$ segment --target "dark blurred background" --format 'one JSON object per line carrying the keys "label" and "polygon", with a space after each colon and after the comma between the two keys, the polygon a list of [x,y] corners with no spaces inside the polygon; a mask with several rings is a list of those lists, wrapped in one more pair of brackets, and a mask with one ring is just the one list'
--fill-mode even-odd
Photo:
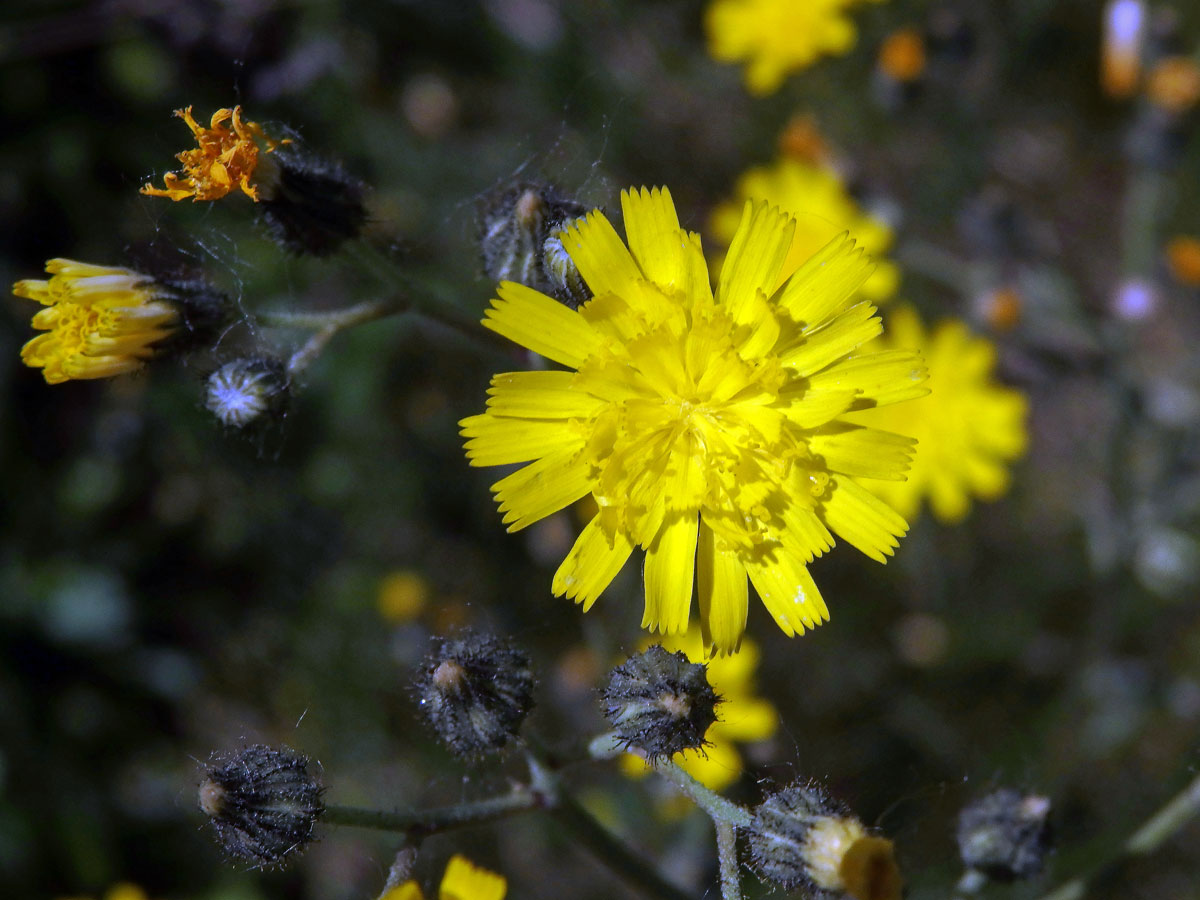
{"label": "dark blurred background", "polygon": [[[1042,879],[994,894],[1027,898],[1098,862],[1190,776],[1200,730],[1199,481],[1200,368],[1197,288],[1171,279],[1160,253],[1170,236],[1200,232],[1199,146],[1185,118],[1163,138],[1142,99],[1116,102],[1100,92],[1101,4],[1082,0],[866,4],[855,51],[795,75],[770,98],[748,96],[738,69],[708,58],[699,2],[144,0],[81,3],[6,0],[0,29],[0,284],[37,276],[54,255],[116,265],[163,259],[203,270],[246,310],[335,308],[391,290],[354,253],[300,260],[273,244],[242,196],[209,205],[141,197],[136,189],[168,171],[191,137],[171,111],[192,104],[200,121],[225,105],[334,157],[372,186],[373,239],[404,280],[475,316],[492,296],[474,242],[478,198],[517,179],[552,182],[583,202],[616,211],[623,186],[669,184],[686,226],[699,230],[745,168],[771,161],[779,133],[794,114],[808,112],[852,167],[849,180],[862,204],[889,212],[904,278],[900,294],[933,318],[954,314],[987,331],[978,298],[1002,283],[1020,289],[1021,323],[995,339],[1005,379],[1030,394],[1032,447],[1008,495],[952,529],[923,516],[886,569],[843,546],[813,566],[834,618],[815,632],[789,641],[753,603],[749,631],[763,648],[758,684],[782,717],[777,737],[746,750],[747,772],[730,795],[753,803],[759,778],[815,777],[895,841],[914,898],[944,896],[960,873],[952,832],[963,804],[1000,783],[1049,795],[1060,848]],[[0,875],[5,897],[100,896],[115,881],[135,881],[153,898],[372,898],[379,892],[395,843],[386,836],[334,828],[285,872],[258,873],[226,863],[201,827],[193,792],[208,753],[253,741],[289,744],[320,761],[331,801],[443,804],[503,788],[518,759],[467,767],[447,757],[419,721],[407,685],[431,635],[468,624],[509,634],[530,650],[541,677],[533,731],[564,745],[602,729],[592,696],[599,674],[639,642],[640,581],[633,565],[587,616],[549,593],[550,576],[578,527],[568,512],[518,535],[506,535],[487,490],[496,473],[467,468],[455,421],[482,409],[487,379],[500,362],[457,336],[407,318],[382,320],[336,338],[283,421],[254,440],[221,431],[200,401],[204,363],[164,363],[137,377],[50,386],[18,360],[34,305],[15,296],[0,304]],[[417,871],[430,884],[457,849],[509,877],[511,898],[634,896],[545,820],[534,816],[427,841]],[[598,764],[568,777],[598,813],[681,880],[715,896],[715,854],[703,815],[668,820],[651,787]],[[881,84],[875,56],[887,33],[949,15],[962,27],[914,91]],[[1095,897],[1183,897],[1196,893],[1195,825],[1154,856],[1095,888]],[[409,616],[379,601],[387,576],[400,572],[426,585],[427,603]],[[1200,40],[1200,14],[1180,2],[1161,29],[1186,54]],[[240,347],[299,338],[240,326],[216,357]],[[1134,275],[1153,289],[1150,309],[1122,307],[1120,285]],[[1134,182],[1158,187],[1149,211],[1128,212]]]}

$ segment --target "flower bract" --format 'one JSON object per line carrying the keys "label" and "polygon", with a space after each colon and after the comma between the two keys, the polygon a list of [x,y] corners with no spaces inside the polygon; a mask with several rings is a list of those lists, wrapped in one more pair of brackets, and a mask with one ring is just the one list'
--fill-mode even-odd
{"label": "flower bract", "polygon": [[763,199],[791,213],[797,222],[785,268],[795,268],[843,230],[875,259],[876,268],[860,289],[863,298],[879,303],[889,300],[896,291],[900,275],[897,265],[881,257],[893,243],[893,232],[885,222],[862,211],[847,190],[840,175],[829,165],[785,155],[770,165],[750,168],[739,178],[732,198],[716,207],[709,222],[712,233],[722,246],[728,246],[740,222],[742,207],[748,198]]}
{"label": "flower bract", "polygon": [[20,280],[12,286],[15,295],[34,300],[46,307],[33,316],[32,326],[45,332],[26,343],[21,354],[24,364],[42,369],[45,380],[52,385],[72,379],[103,378],[135,371],[156,352],[156,344],[171,336],[179,326],[182,314],[178,305],[166,299],[169,293],[152,278],[124,268],[99,266],[58,257],[47,262],[48,280]]}
{"label": "flower bract", "polygon": [[518,530],[590,494],[599,508],[553,577],[552,589],[589,609],[638,546],[646,550],[644,627],[670,634],[686,631],[695,590],[705,642],[721,653],[736,651],[748,617],[747,575],[772,617],[789,636],[828,618],[827,608],[808,570],[809,561],[831,548],[836,533],[877,561],[885,561],[906,529],[905,521],[859,483],[858,478],[903,479],[909,463],[911,439],[846,422],[842,414],[923,394],[924,370],[915,352],[858,353],[882,329],[869,302],[849,302],[872,269],[869,260],[843,235],[792,272],[784,269],[794,230],[792,217],[764,203],[747,202],[714,293],[698,235],[681,229],[668,191],[642,189],[621,194],[628,248],[602,213],[595,211],[563,233],[563,243],[595,297],[576,311],[522,284],[501,283],[484,325],[571,370],[503,373],[493,378],[486,412],[460,422],[472,466],[529,463],[492,486],[509,530]]}
{"label": "flower bract", "polygon": [[775,92],[789,73],[807,68],[823,56],[845,54],[853,47],[857,36],[856,27],[846,12],[863,0],[713,0],[706,11],[705,22],[710,55],[720,62],[745,62],[745,83],[748,91],[757,96]]}
{"label": "flower bract", "polygon": [[259,192],[253,181],[260,164],[260,142],[270,152],[281,143],[267,136],[258,123],[242,119],[240,106],[219,109],[212,115],[208,128],[195,121],[190,107],[174,111],[175,115],[183,119],[196,138],[197,148],[177,153],[177,159],[183,164],[182,174],[168,173],[164,176],[164,187],[159,189],[148,183],[141,188],[141,194],[163,197],[176,201],[190,197],[195,201],[217,200],[238,189],[255,201],[259,201]]}
{"label": "flower bract", "polygon": [[871,483],[869,487],[907,518],[915,516],[926,496],[934,516],[945,523],[957,523],[969,514],[974,496],[988,501],[1000,497],[1010,485],[1009,464],[1024,453],[1028,442],[1026,423],[1029,403],[1022,392],[1003,386],[994,377],[996,353],[993,343],[971,333],[962,320],[944,320],[929,333],[912,307],[896,308],[889,316],[887,335],[876,342],[879,348],[910,348],[921,352],[928,366],[930,395],[892,407],[869,410],[850,416],[857,422],[884,429],[896,428],[919,439],[907,481]]}

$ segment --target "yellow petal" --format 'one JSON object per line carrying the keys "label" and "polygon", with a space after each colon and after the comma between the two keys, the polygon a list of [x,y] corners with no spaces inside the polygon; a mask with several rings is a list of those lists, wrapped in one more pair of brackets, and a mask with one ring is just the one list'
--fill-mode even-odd
{"label": "yellow petal", "polygon": [[825,466],[829,471],[849,475],[886,480],[903,480],[911,464],[915,439],[877,429],[842,423],[823,425],[808,441],[810,450],[824,460]]}
{"label": "yellow petal", "polygon": [[699,533],[697,555],[697,579],[699,611],[704,647],[713,647],[718,655],[732,654],[738,651],[745,630],[748,608],[748,584],[746,572],[736,553],[717,546],[714,533],[708,525],[701,521]]}
{"label": "yellow petal", "polygon": [[603,338],[579,313],[531,288],[511,282],[502,282],[498,289],[499,296],[485,313],[484,326],[533,351],[564,365],[576,368],[592,353],[602,345]]}
{"label": "yellow petal", "polygon": [[748,558],[745,562],[750,579],[768,611],[782,630],[789,636],[815,626],[820,622],[828,619],[828,610],[804,562],[780,547],[772,553]]}
{"label": "yellow petal", "polygon": [[439,890],[439,900],[503,900],[506,893],[506,880],[498,874],[474,865],[462,855],[456,855],[448,862]]}
{"label": "yellow petal", "polygon": [[679,633],[686,629],[692,597],[696,562],[698,514],[685,512],[668,516],[654,540],[647,549],[645,568],[645,612],[641,627],[669,634]]}
{"label": "yellow petal", "polygon": [[840,476],[830,479],[829,487],[821,501],[821,516],[833,532],[876,561],[884,563],[898,545],[898,538],[907,532],[908,527],[904,519],[889,506],[850,477]]}
{"label": "yellow petal", "polygon": [[683,769],[711,790],[721,790],[736,781],[743,771],[742,760],[735,746],[728,740],[713,740],[711,744],[701,749],[682,751],[673,758]]}
{"label": "yellow petal", "polygon": [[468,438],[465,447],[471,466],[487,466],[527,462],[553,453],[580,449],[585,441],[577,431],[561,420],[547,420],[501,417],[484,414],[465,418],[459,422],[462,436]]}
{"label": "yellow petal", "polygon": [[643,188],[622,191],[621,198],[624,225],[630,251],[647,279],[661,286],[685,289],[690,280],[686,257],[687,233],[681,230],[669,190],[664,187],[650,190]]}
{"label": "yellow petal", "polygon": [[925,383],[928,375],[919,355],[911,351],[900,350],[869,353],[849,358],[808,378],[810,386],[815,391],[857,389],[858,397],[851,409],[864,409],[921,397],[929,393]]}
{"label": "yellow petal", "polygon": [[378,900],[424,900],[423,894],[417,882],[410,880],[396,887],[391,888],[382,895]]}
{"label": "yellow petal", "polygon": [[581,604],[586,612],[624,565],[633,549],[633,543],[624,533],[602,521],[604,516],[603,510],[583,529],[569,553],[554,575],[551,589],[556,596],[564,596]]}
{"label": "yellow petal", "polygon": [[561,233],[562,243],[594,295],[612,293],[630,299],[643,275],[637,264],[609,221],[601,212],[594,211]]}
{"label": "yellow petal", "polygon": [[573,387],[574,373],[561,371],[527,371],[497,374],[493,378],[489,390],[488,411],[491,415],[549,419],[590,418],[602,408],[603,402]]}
{"label": "yellow petal", "polygon": [[769,297],[774,294],[780,272],[794,233],[795,223],[786,213],[763,202],[747,201],[741,221],[722,266],[717,293],[717,300],[736,324],[747,324],[754,309],[752,303],[758,291]]}
{"label": "yellow petal", "polygon": [[503,479],[492,486],[500,511],[504,513],[503,520],[510,532],[517,531],[571,504],[588,493],[594,481],[590,465],[585,461],[573,459],[575,452],[560,451],[533,462]]}
{"label": "yellow petal", "polygon": [[875,309],[869,302],[858,303],[817,327],[803,331],[795,345],[779,352],[780,363],[794,370],[801,376],[806,376],[817,372],[846,356],[881,333],[883,328],[880,319],[874,316]]}
{"label": "yellow petal", "polygon": [[761,699],[741,698],[718,706],[719,721],[713,728],[718,731],[721,738],[740,742],[748,742],[764,740],[772,736],[778,728],[779,715],[771,703]]}
{"label": "yellow petal", "polygon": [[786,283],[778,301],[779,307],[787,312],[791,318],[808,326],[819,324],[845,306],[873,270],[873,263],[861,249],[855,249],[855,242],[844,233],[833,239],[796,271]]}

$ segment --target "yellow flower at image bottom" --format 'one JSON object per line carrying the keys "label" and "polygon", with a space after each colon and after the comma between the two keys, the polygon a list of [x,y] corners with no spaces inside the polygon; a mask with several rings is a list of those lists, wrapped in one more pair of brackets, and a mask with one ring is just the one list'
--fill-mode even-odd
{"label": "yellow flower at image bottom", "polygon": [[[736,781],[743,769],[741,756],[736,744],[765,740],[773,736],[778,726],[778,715],[772,704],[756,695],[755,676],[759,661],[759,648],[750,638],[744,638],[739,653],[732,655],[708,659],[700,628],[693,626],[683,635],[668,636],[660,641],[646,640],[638,650],[644,650],[653,643],[660,643],[670,652],[683,651],[692,663],[705,663],[708,681],[722,701],[717,707],[717,720],[706,732],[707,745],[702,750],[687,750],[674,755],[674,761],[708,788],[719,791]],[[626,774],[637,777],[650,770],[642,756],[630,753],[622,756],[621,765]]]}
{"label": "yellow flower at image bottom", "polygon": [[910,351],[860,352],[882,330],[873,305],[851,300],[872,269],[869,259],[845,237],[837,238],[793,272],[785,267],[795,227],[792,217],[762,202],[748,202],[713,291],[699,236],[681,228],[668,190],[642,188],[621,193],[628,248],[601,212],[593,212],[563,233],[563,243],[595,297],[576,311],[522,284],[502,283],[483,324],[570,370],[501,373],[493,378],[485,413],[461,420],[468,458],[475,467],[528,463],[492,486],[509,531],[526,527],[590,494],[598,509],[553,577],[552,590],[590,608],[638,546],[645,550],[643,627],[671,635],[686,631],[695,590],[704,644],[722,654],[737,651],[748,615],[748,578],[778,626],[789,636],[828,619],[828,610],[807,568],[812,559],[832,548],[835,533],[878,562],[885,562],[908,527],[902,518],[861,485],[859,478],[902,479],[908,470],[912,439],[848,422],[845,413],[921,396],[925,374],[918,355]]}
{"label": "yellow flower at image bottom", "polygon": [[751,198],[764,200],[792,214],[797,223],[786,266],[794,269],[842,232],[846,232],[876,261],[876,268],[860,289],[861,297],[876,303],[886,302],[895,294],[900,278],[899,268],[893,263],[881,258],[893,244],[893,231],[884,221],[863,212],[847,190],[840,175],[830,166],[785,155],[770,165],[750,168],[737,181],[733,198],[717,206],[710,217],[709,228],[720,246],[728,246],[738,226],[745,201]]}
{"label": "yellow flower at image bottom", "polygon": [[705,13],[705,25],[711,57],[721,62],[745,62],[744,78],[747,90],[756,96],[775,92],[789,73],[807,68],[823,56],[845,54],[853,47],[857,37],[856,27],[846,12],[863,0],[714,0]]}
{"label": "yellow flower at image bottom", "polygon": [[1005,493],[1010,483],[1009,464],[1024,454],[1028,443],[1026,424],[1029,402],[1024,394],[995,380],[996,349],[989,340],[972,334],[962,320],[944,320],[929,333],[913,308],[904,305],[889,314],[887,336],[876,343],[876,348],[906,348],[920,351],[928,366],[930,395],[903,404],[855,413],[850,418],[862,424],[885,429],[900,429],[919,440],[907,481],[869,483],[870,488],[908,519],[916,516],[925,497],[935,518],[947,524],[959,523],[970,513],[973,497],[992,501]]}
{"label": "yellow flower at image bottom", "polygon": [[[506,894],[507,884],[504,877],[481,867],[476,866],[463,856],[455,854],[448,863],[439,887],[438,900],[503,900]],[[418,883],[410,880],[384,893],[379,900],[424,900],[424,896]]]}

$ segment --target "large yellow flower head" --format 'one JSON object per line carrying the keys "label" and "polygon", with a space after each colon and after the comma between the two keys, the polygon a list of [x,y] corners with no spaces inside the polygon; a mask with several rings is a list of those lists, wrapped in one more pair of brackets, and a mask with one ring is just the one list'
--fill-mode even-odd
{"label": "large yellow flower head", "polygon": [[553,589],[589,609],[638,545],[646,550],[644,627],[670,634],[686,631],[694,588],[705,642],[721,653],[735,652],[747,621],[747,575],[773,618],[789,636],[828,618],[828,612],[806,565],[833,545],[834,532],[882,563],[907,528],[904,520],[859,484],[858,477],[902,479],[909,465],[911,439],[844,422],[846,412],[922,395],[924,370],[915,352],[863,353],[856,350],[882,330],[871,304],[848,302],[872,269],[869,260],[844,237],[836,239],[792,274],[784,269],[795,225],[789,215],[764,203],[747,203],[714,294],[698,235],[681,229],[668,191],[643,189],[621,193],[628,248],[598,210],[564,232],[563,243],[595,297],[576,311],[519,283],[502,282],[484,325],[573,371],[516,372],[494,376],[486,413],[461,420],[469,460],[476,466],[530,463],[492,486],[510,531],[525,527],[591,493],[599,508],[553,577]]}
{"label": "large yellow flower head", "polygon": [[840,176],[832,167],[784,155],[772,165],[751,168],[739,178],[732,199],[717,206],[710,219],[710,230],[722,247],[729,244],[740,221],[743,204],[750,198],[763,199],[793,214],[797,224],[785,268],[795,268],[844,230],[876,260],[876,269],[861,288],[862,297],[878,304],[893,297],[899,281],[899,271],[893,262],[880,259],[893,243],[893,232],[885,222],[862,211],[847,191]]}
{"label": "large yellow flower head", "polygon": [[[438,900],[504,900],[507,888],[506,878],[498,874],[474,865],[463,855],[454,855],[448,863],[439,887]],[[385,892],[379,900],[425,900],[418,882],[410,880]]]}
{"label": "large yellow flower head", "polygon": [[[707,648],[699,628],[693,625],[683,635],[670,635],[658,641],[645,641],[642,650],[654,642],[659,642],[670,652],[683,651],[691,662],[705,663],[708,682],[721,699],[717,712],[718,719],[705,732],[706,746],[701,750],[685,750],[675,755],[674,761],[708,788],[719,791],[736,781],[742,771],[742,761],[737,744],[769,739],[778,727],[778,715],[771,703],[756,694],[755,675],[759,661],[759,649],[752,639],[744,638],[739,653],[730,656],[707,658]],[[649,766],[640,756],[630,753],[622,756],[622,767],[628,775],[637,776],[649,770]]]}
{"label": "large yellow flower head", "polygon": [[164,189],[145,184],[139,192],[146,195],[165,197],[177,202],[190,197],[195,201],[217,200],[238,189],[257,202],[260,194],[254,183],[256,173],[260,166],[260,142],[269,152],[285,141],[277,141],[269,137],[256,122],[241,119],[241,106],[219,109],[212,116],[207,128],[196,122],[191,106],[175,111],[175,115],[183,119],[196,138],[197,148],[175,154],[183,166],[183,174],[167,173],[164,177]]}
{"label": "large yellow flower head", "polygon": [[747,90],[756,95],[765,95],[775,92],[789,73],[807,68],[823,56],[845,54],[853,47],[858,33],[846,11],[863,0],[714,0],[707,9],[705,20],[710,55],[720,62],[746,61],[745,80]]}
{"label": "large yellow flower head", "polygon": [[162,286],[150,277],[124,268],[99,266],[58,257],[45,263],[49,280],[20,280],[13,285],[13,294],[39,302],[45,307],[33,316],[32,327],[48,332],[27,342],[20,355],[27,366],[43,369],[44,378],[50,385],[73,379],[103,378],[138,370],[156,351],[156,345],[176,332],[181,324],[181,310]]}
{"label": "large yellow flower head", "polygon": [[960,522],[970,512],[973,496],[987,501],[998,498],[1009,488],[1009,464],[1026,452],[1028,400],[1022,392],[1001,385],[993,377],[997,351],[987,339],[972,335],[963,321],[953,319],[940,322],[929,334],[913,308],[904,306],[889,314],[887,335],[875,344],[880,348],[909,348],[919,350],[928,364],[930,395],[897,406],[864,411],[851,416],[856,422],[884,429],[897,428],[919,439],[908,481],[871,483],[870,488],[908,518],[916,515],[925,496],[935,517],[946,523]]}

